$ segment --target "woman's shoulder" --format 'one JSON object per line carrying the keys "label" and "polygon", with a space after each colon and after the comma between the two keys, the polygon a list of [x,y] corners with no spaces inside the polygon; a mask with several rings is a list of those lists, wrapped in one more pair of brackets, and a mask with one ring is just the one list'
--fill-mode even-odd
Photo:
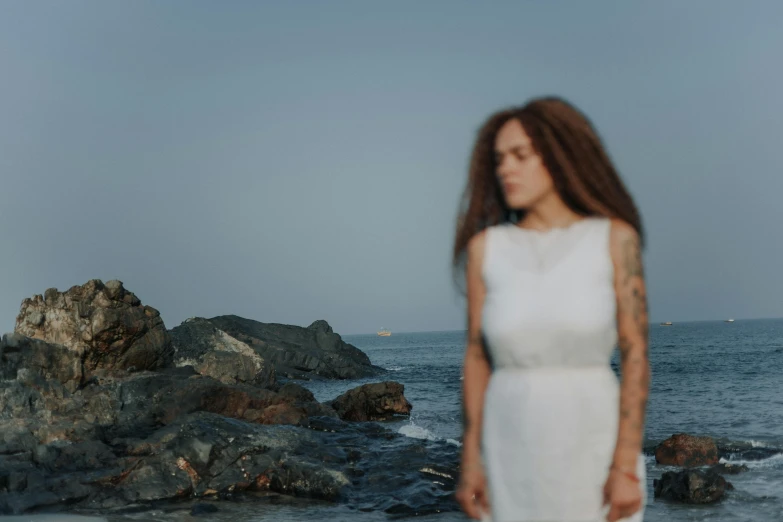
{"label": "woman's shoulder", "polygon": [[609,222],[611,243],[614,245],[620,245],[627,242],[639,242],[639,234],[635,228],[631,224],[624,220],[619,218],[606,218]]}
{"label": "woman's shoulder", "polygon": [[641,245],[640,236],[638,232],[631,224],[624,220],[613,217],[610,221],[609,246],[610,254],[615,266],[629,262],[629,260],[637,259],[641,254]]}
{"label": "woman's shoulder", "polygon": [[477,233],[468,241],[467,252],[469,260],[481,263],[483,262],[490,244],[496,241],[495,237],[503,234],[505,230],[509,227],[509,223],[501,223],[486,227]]}
{"label": "woman's shoulder", "polygon": [[483,257],[483,252],[485,248],[486,240],[488,233],[488,229],[486,228],[479,231],[472,236],[468,242],[467,248],[467,252],[469,259],[477,259],[477,257]]}

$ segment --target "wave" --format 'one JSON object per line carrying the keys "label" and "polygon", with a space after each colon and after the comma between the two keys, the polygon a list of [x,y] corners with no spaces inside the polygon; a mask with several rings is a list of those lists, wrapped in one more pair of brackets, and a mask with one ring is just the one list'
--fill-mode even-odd
{"label": "wave", "polygon": [[398,433],[410,438],[433,441],[443,441],[450,445],[460,447],[463,445],[460,441],[453,438],[445,438],[437,436],[435,433],[428,429],[418,425],[412,420],[409,423],[399,428]]}
{"label": "wave", "polygon": [[390,367],[383,368],[388,371],[400,371],[406,369],[406,367],[400,366],[390,366]]}
{"label": "wave", "polygon": [[761,448],[780,449],[775,446],[767,442],[749,439],[747,440],[740,441],[751,445],[751,447],[756,448]]}
{"label": "wave", "polygon": [[416,425],[412,420],[410,423],[402,427],[397,431],[401,434],[411,438],[426,440],[433,440],[431,441],[442,440],[429,430],[420,426]]}
{"label": "wave", "polygon": [[737,465],[745,465],[751,469],[759,469],[783,467],[783,453],[779,453],[763,459],[759,459],[751,460],[739,458],[721,458],[719,462]]}

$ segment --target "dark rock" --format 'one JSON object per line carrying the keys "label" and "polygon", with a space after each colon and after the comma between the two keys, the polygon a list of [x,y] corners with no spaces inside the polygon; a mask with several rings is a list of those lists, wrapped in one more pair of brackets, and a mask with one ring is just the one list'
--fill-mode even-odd
{"label": "dark rock", "polygon": [[307,379],[315,377],[345,379],[352,379],[378,375],[384,373],[383,369],[372,365],[367,355],[357,348],[343,341],[325,321],[317,321],[306,328],[296,326],[259,322],[232,315],[209,318],[211,323],[231,336],[247,344],[265,360],[271,362],[275,367],[277,374],[302,379]]}
{"label": "dark rock", "polygon": [[169,332],[171,337],[174,350],[173,362],[175,366],[191,365],[200,374],[214,378],[226,384],[246,383],[264,387],[274,386],[276,381],[274,366],[267,362],[246,344],[225,333],[204,318],[191,318]]}
{"label": "dark rock", "polygon": [[665,472],[660,479],[654,480],[654,497],[667,500],[691,504],[703,504],[716,502],[724,496],[726,490],[734,488],[720,474],[709,471],[691,469],[677,472]]}
{"label": "dark rock", "polygon": [[44,296],[38,295],[24,300],[16,320],[15,332],[25,336],[64,346],[72,350],[82,359],[85,377],[97,370],[154,370],[170,363],[172,354],[171,341],[158,311],[151,307],[142,305],[137,297],[125,289],[120,281],[109,281],[105,285],[99,280],[92,280],[81,286],[74,286],[63,294],[52,288],[46,291]]}
{"label": "dark rock", "polygon": [[276,391],[281,396],[295,400],[308,402],[315,401],[314,395],[307,389],[293,382],[287,382]]}
{"label": "dark rock", "polygon": [[328,403],[332,408],[336,410],[341,419],[349,421],[370,421],[387,420],[396,415],[409,415],[412,407],[404,396],[404,386],[398,382],[388,381],[387,382],[367,384],[350,390]]}
{"label": "dark rock", "polygon": [[717,464],[719,459],[717,446],[712,438],[708,437],[697,437],[682,433],[676,434],[659,444],[655,453],[656,461],[661,464],[678,466],[683,467],[696,467]]}
{"label": "dark rock", "polygon": [[261,424],[281,424],[306,425],[309,415],[337,415],[332,409],[325,405],[301,401],[280,395],[272,391],[245,385],[227,385],[209,378],[198,377],[175,382],[172,386],[163,390],[151,398],[155,406],[153,415],[163,424],[169,424],[182,415],[198,411],[210,412],[233,418]]}
{"label": "dark rock", "polygon": [[190,514],[192,516],[208,515],[219,511],[218,507],[213,504],[200,503],[196,503],[191,507]]}
{"label": "dark rock", "polygon": [[[152,435],[146,442],[154,450],[121,476],[117,486],[127,498],[163,499],[189,495],[199,496],[247,490],[267,490],[312,498],[335,499],[347,480],[340,472],[326,469],[316,459],[327,447],[309,432],[281,426],[256,426],[209,413],[199,412],[182,418]],[[158,488],[157,494],[151,484]]]}

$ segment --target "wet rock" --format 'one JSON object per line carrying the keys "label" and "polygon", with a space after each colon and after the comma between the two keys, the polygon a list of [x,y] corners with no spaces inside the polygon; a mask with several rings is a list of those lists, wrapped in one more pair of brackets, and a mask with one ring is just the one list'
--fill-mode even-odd
{"label": "wet rock", "polygon": [[328,403],[332,408],[336,410],[341,419],[349,421],[372,421],[387,420],[396,415],[409,415],[412,407],[404,396],[404,386],[399,383],[390,381],[379,383],[366,384],[350,390]]}
{"label": "wet rock", "polygon": [[209,515],[218,512],[219,508],[213,504],[200,503],[196,503],[191,507],[190,514],[192,516],[196,516]]}
{"label": "wet rock", "polygon": [[720,463],[709,468],[712,471],[719,474],[740,474],[738,473],[749,471],[748,466],[742,464]]}
{"label": "wet rock", "polygon": [[697,437],[682,433],[676,434],[659,444],[655,452],[656,461],[660,464],[684,467],[694,467],[712,465],[717,464],[719,459],[717,446],[714,440],[709,437]]}
{"label": "wet rock", "polygon": [[720,475],[711,471],[690,469],[682,471],[664,473],[661,478],[654,481],[654,497],[666,500],[691,504],[704,504],[717,502],[724,496],[726,491],[734,487]]}
{"label": "wet rock", "polygon": [[[213,495],[221,492],[258,491],[266,490],[312,498],[335,499],[347,481],[339,471],[326,469],[317,457],[326,449],[313,433],[282,426],[259,426],[204,412],[199,412],[179,419],[174,423],[158,431],[142,443],[148,456],[144,457],[129,470],[120,475],[115,488],[127,499],[143,499],[147,500],[193,496]],[[131,444],[129,453],[135,453]]]}

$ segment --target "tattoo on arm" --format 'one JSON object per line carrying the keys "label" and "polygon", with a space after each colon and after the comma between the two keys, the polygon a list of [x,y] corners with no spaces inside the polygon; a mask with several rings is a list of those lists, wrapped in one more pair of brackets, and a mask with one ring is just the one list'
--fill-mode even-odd
{"label": "tattoo on arm", "polygon": [[622,280],[618,281],[621,298],[619,313],[624,316],[622,330],[619,334],[618,340],[623,378],[621,396],[620,413],[621,427],[618,439],[618,446],[626,446],[635,448],[640,445],[643,437],[643,426],[649,387],[649,369],[647,347],[649,328],[647,302],[640,246],[637,238],[625,239],[621,244],[621,269],[624,274]]}

